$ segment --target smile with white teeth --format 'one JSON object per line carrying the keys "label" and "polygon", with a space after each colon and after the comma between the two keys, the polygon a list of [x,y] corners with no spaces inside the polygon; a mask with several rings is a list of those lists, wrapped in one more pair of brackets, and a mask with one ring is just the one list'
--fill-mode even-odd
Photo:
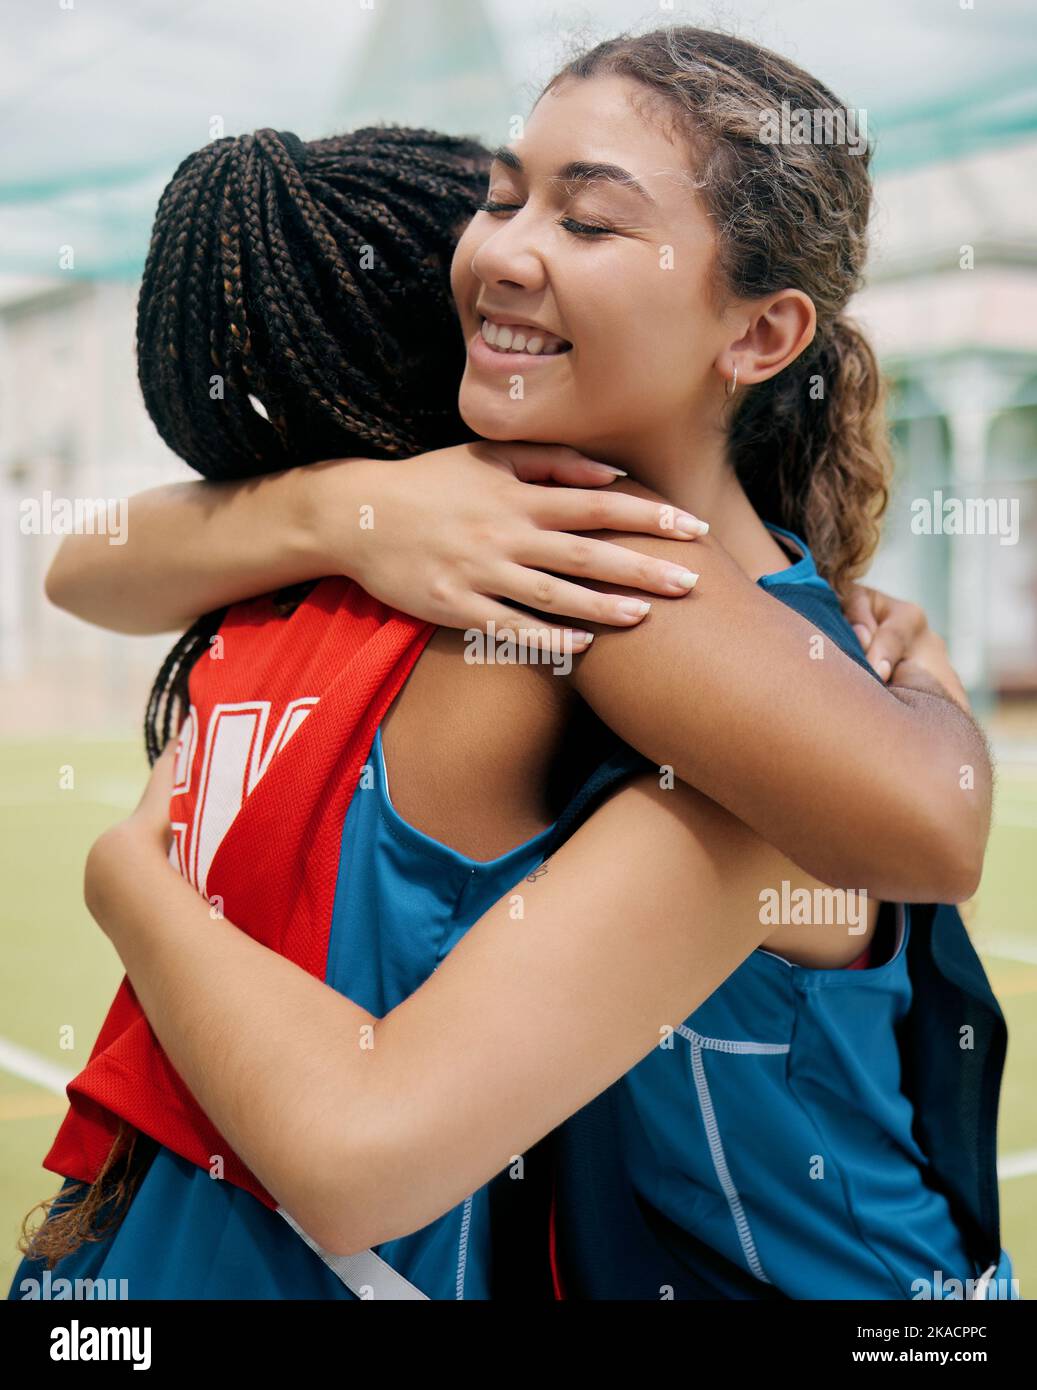
{"label": "smile with white teeth", "polygon": [[481,336],[490,347],[501,352],[525,352],[534,355],[552,355],[567,351],[573,346],[565,340],[544,330],[530,328],[524,325],[500,325],[483,318],[481,324]]}

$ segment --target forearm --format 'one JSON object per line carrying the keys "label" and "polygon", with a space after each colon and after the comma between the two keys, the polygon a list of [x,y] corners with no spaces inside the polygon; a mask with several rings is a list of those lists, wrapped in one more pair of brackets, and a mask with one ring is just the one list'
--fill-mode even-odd
{"label": "forearm", "polygon": [[[704,716],[691,694],[687,712],[660,727],[648,728],[644,680],[635,698],[645,703],[619,710],[624,695],[615,689],[596,711],[629,742],[661,766],[671,765],[680,779],[715,799],[812,876],[832,885],[866,890],[874,898],[894,901],[959,902],[971,897],[978,884],[989,826],[992,779],[989,762],[980,732],[951,702],[939,696],[887,691],[861,674],[855,727],[849,735],[836,730],[816,689],[797,708],[785,683],[754,682],[753,692],[732,693],[724,720]],[[844,690],[832,698],[846,700]]]}
{"label": "forearm", "polygon": [[822,639],[806,620],[749,581],[714,542],[701,542],[697,551],[702,576],[696,594],[686,603],[658,603],[640,628],[620,636],[599,635],[576,669],[573,681],[601,718],[638,750],[718,802],[811,874],[827,883],[867,889],[876,899],[958,902],[975,891],[989,824],[992,773],[983,737],[969,717],[947,699],[921,689],[890,691],[855,665],[830,639]]}
{"label": "forearm", "polygon": [[321,1230],[330,1201],[343,1202],[341,1182],[329,1194],[321,1178],[336,1172],[336,1145],[344,1127],[353,1137],[351,1152],[363,1153],[365,1135],[373,1139],[369,1082],[376,1018],[287,959],[267,949],[225,920],[212,920],[207,902],[153,849],[142,850],[139,838],[116,826],[91,854],[119,856],[119,891],[104,887],[114,874],[87,866],[88,908],[113,942],[158,1041],[210,1120],[278,1202],[308,1231]]}
{"label": "forearm", "polygon": [[[326,574],[319,486],[322,464],[235,483],[186,482],[148,490],[129,499],[125,542],[114,547],[102,533],[66,536],[48,572],[45,591],[52,602],[78,617],[108,629],[134,634],[184,630],[202,613]],[[359,507],[362,500],[362,460],[350,460],[335,486],[344,489],[341,532],[336,550],[337,572],[348,572],[351,536],[360,540],[356,514],[349,515],[349,490],[355,483]]]}

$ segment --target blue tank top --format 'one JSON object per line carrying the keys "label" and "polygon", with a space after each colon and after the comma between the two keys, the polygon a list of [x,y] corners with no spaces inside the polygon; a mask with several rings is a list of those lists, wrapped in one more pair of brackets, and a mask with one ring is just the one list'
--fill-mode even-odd
{"label": "blue tank top", "polygon": [[912,1134],[913,1110],[902,1090],[897,1032],[911,1005],[911,984],[907,970],[908,909],[896,907],[897,942],[891,959],[867,969],[802,968],[765,949],[757,949],[676,1031],[669,1047],[658,1047],[617,1084],[622,1156],[636,1188],[655,1209],[764,1283],[795,1299],[903,1299],[915,1297],[920,1281],[978,1278],[944,1196],[927,1182],[927,1160]]}
{"label": "blue tank top", "polygon": [[[914,1108],[904,1091],[899,1036],[913,1002],[908,957],[910,910],[905,904],[883,904],[883,926],[893,920],[895,941],[889,958],[865,969],[818,969],[799,966],[764,948],[756,949],[672,1035],[559,1131],[561,1163],[558,1215],[561,1271],[570,1296],[661,1298],[669,1269],[687,1275],[693,1297],[765,1297],[776,1293],[796,1299],[905,1299],[942,1296],[925,1290],[978,1284],[991,1271],[968,1257],[965,1238],[914,1134]],[[805,544],[790,532],[771,526],[803,552],[794,567],[760,579],[765,590],[807,585],[830,592]],[[603,1209],[641,1235],[618,1236],[611,1244]],[[995,1272],[1004,1298],[1012,1267],[1003,1251]],[[630,1254],[630,1274],[599,1278],[601,1264],[622,1264]],[[651,771],[649,762],[630,749],[628,773]],[[681,1252],[675,1264],[651,1255],[656,1251]]]}

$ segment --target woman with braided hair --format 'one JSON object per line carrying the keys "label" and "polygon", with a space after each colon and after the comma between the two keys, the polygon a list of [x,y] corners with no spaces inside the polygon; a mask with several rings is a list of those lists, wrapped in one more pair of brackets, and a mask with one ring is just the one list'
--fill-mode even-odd
{"label": "woman with braided hair", "polygon": [[[217,140],[181,163],[160,201],[144,275],[138,325],[139,375],[146,405],[162,437],[206,478],[239,479],[337,455],[344,440],[376,457],[404,457],[457,440],[458,422],[454,392],[464,362],[445,274],[456,238],[485,181],[487,154],[473,142],[423,131],[374,128],[303,144],[289,132]],[[435,354],[418,350],[412,318],[416,308],[423,315],[423,334],[441,346]],[[265,420],[249,404],[250,394],[264,402]]]}
{"label": "woman with braided hair", "polygon": [[[899,1089],[893,1021],[908,1008],[906,911],[862,914],[856,943],[760,921],[760,884],[855,883],[889,900],[962,897],[972,890],[983,849],[988,768],[975,726],[914,668],[892,694],[858,674],[864,659],[808,549],[781,520],[814,536],[823,573],[842,587],[869,554],[884,477],[871,353],[837,315],[862,265],[867,165],[821,148],[802,154],[827,242],[807,257],[788,170],[738,135],[729,103],[695,109],[689,125],[718,156],[702,197],[716,217],[743,161],[756,161],[757,223],[718,235],[686,187],[688,148],[655,115],[689,117],[690,71],[730,98],[772,98],[783,83],[830,102],[831,94],[786,61],[726,37],[685,29],[602,45],[548,85],[517,151],[498,151],[490,197],[455,252],[452,286],[468,346],[460,406],[467,425],[489,439],[560,440],[631,466],[638,481],[614,484],[595,521],[630,530],[663,493],[709,514],[720,540],[701,541],[702,595],[663,607],[624,640],[599,640],[562,683],[532,665],[473,670],[451,631],[423,632],[339,771],[343,787],[370,750],[376,780],[347,803],[326,981],[262,945],[241,885],[264,867],[224,853],[239,821],[275,828],[287,804],[265,794],[302,740],[333,737],[334,681],[295,705],[208,866],[235,890],[220,898],[237,933],[154,853],[168,848],[168,795],[187,795],[195,756],[213,729],[187,713],[174,774],[166,754],[135,817],[99,842],[88,870],[88,903],[114,941],[169,1057],[278,1209],[328,1250],[352,1253],[375,1243],[392,1267],[442,1298],[442,1242],[460,1242],[456,1296],[487,1287],[486,1183],[506,1163],[597,1094],[622,1085],[624,1159],[674,1231],[698,1235],[707,1270],[683,1263],[693,1287],[819,1297],[819,1271],[860,1296],[897,1297],[928,1266],[986,1274],[997,1219],[912,1140],[913,1105]],[[714,1147],[676,1163],[673,1189],[643,1166],[681,1123],[683,1079],[653,1043],[706,1004],[737,1011],[747,987],[772,991],[774,1032],[803,1027],[824,983],[843,989],[864,945],[880,954],[860,976],[876,1012],[868,1048],[877,1077],[831,1077],[855,1121],[843,1130],[823,1094],[808,1102],[812,1123],[825,1116],[853,1202],[795,1200],[810,1246],[800,1252],[758,1189],[749,1223],[736,1217]],[[243,1296],[337,1295],[323,1266],[245,1191],[184,1170],[161,1148],[116,1231],[90,1252],[93,1270],[133,1269],[137,1287]],[[218,225],[227,334],[208,333],[209,355],[284,353],[280,376],[245,375],[282,445],[292,439],[288,411],[307,401],[320,420],[360,417],[353,399],[315,400],[306,385],[329,359],[302,341],[309,314],[264,283],[269,266],[307,295],[351,293],[283,246],[250,260],[243,239],[268,232],[282,169],[254,170],[255,146],[235,157],[250,190]],[[327,570],[298,539],[307,510],[331,530],[328,498],[374,499],[377,528],[402,491],[497,464],[500,499],[521,486],[505,473],[508,450],[450,447],[392,474],[356,460],[285,472],[266,487],[218,498],[230,589],[209,589],[209,601],[233,602],[255,559],[241,537],[242,502],[252,522],[283,512],[259,572],[290,585]],[[497,570],[480,609],[511,615],[500,595],[537,610],[615,621],[617,601],[535,581],[595,564],[602,581],[632,588],[596,536],[564,565],[558,535]],[[145,1258],[150,1216],[197,1204],[188,1228],[203,1244],[217,1206],[237,1249],[195,1246],[158,1273]],[[766,387],[808,349],[824,313],[821,346],[806,362],[829,373],[827,415],[789,433],[791,401]],[[310,639],[341,613],[381,635],[396,621],[330,579],[302,599],[288,620]],[[754,402],[746,414],[758,448],[772,428],[788,447],[759,484],[779,513],[765,526],[752,506],[754,464],[722,384],[739,372]],[[419,939],[429,903],[404,891],[446,884],[452,907],[415,984],[402,990],[388,965],[405,941]],[[734,1088],[788,1131],[781,1162],[804,1161],[802,1124],[759,1066]],[[242,606],[223,623],[228,664],[253,662],[275,619],[266,600]],[[658,539],[622,538],[662,563],[634,574],[659,593],[679,563],[662,508]],[[627,742],[672,765],[684,781],[666,789],[652,766],[612,743],[568,692],[584,697]],[[961,810],[945,798],[946,769],[971,760],[983,790]],[[197,840],[175,840],[184,876],[210,896]],[[156,235],[148,265],[182,266],[190,254],[179,229],[172,250]],[[882,1202],[866,1184],[868,1134],[886,1156]],[[677,246],[676,276],[662,286],[644,251]],[[709,272],[715,244],[735,311],[715,304]],[[205,661],[194,667],[190,696],[225,692]],[[161,571],[135,559],[142,609]],[[790,1015],[785,970],[812,981]],[[179,298],[165,290],[167,330],[201,289]],[[637,172],[578,157],[603,145]],[[1000,1035],[989,1026],[983,1064],[995,1063]],[[398,467],[386,438],[364,451]],[[801,252],[797,271],[782,256],[782,238]],[[500,390],[515,368],[528,394]],[[681,1208],[689,1190],[700,1194],[697,1218]],[[754,1048],[762,1056],[790,1053],[777,1041]],[[546,878],[531,871],[557,843]],[[533,891],[507,892],[528,871]],[[740,469],[726,466],[727,431]],[[806,625],[771,597],[810,615]],[[687,316],[665,312],[675,294]]]}

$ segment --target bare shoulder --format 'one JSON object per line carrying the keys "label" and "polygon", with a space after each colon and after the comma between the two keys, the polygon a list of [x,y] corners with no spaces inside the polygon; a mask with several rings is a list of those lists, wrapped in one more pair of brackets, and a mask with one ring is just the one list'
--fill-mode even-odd
{"label": "bare shoulder", "polygon": [[382,743],[394,809],[411,825],[461,853],[478,860],[496,857],[544,830],[552,818],[544,791],[575,694],[567,682],[552,675],[553,667],[512,660],[497,660],[491,647],[474,653],[460,631],[442,628],[436,631],[382,724]]}

